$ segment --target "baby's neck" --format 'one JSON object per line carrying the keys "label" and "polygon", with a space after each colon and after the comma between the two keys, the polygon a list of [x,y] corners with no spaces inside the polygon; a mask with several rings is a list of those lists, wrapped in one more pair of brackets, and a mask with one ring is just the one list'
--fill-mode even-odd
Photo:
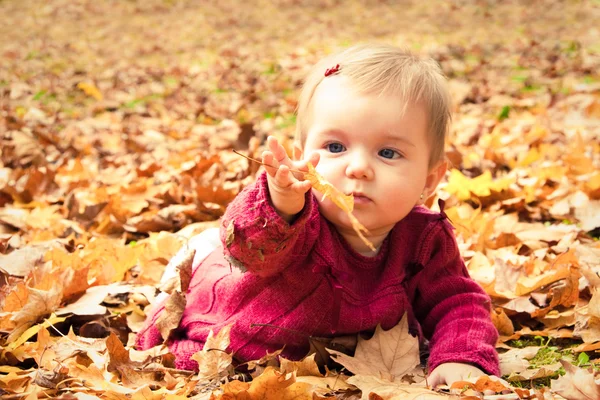
{"label": "baby's neck", "polygon": [[366,245],[363,241],[353,230],[347,231],[342,230],[338,229],[338,231],[350,245],[355,251],[364,256],[370,257],[374,257],[378,254],[382,244],[385,239],[390,231],[386,230],[385,232],[377,233],[371,232],[368,237],[368,240],[372,243],[375,250],[374,252],[367,244]]}

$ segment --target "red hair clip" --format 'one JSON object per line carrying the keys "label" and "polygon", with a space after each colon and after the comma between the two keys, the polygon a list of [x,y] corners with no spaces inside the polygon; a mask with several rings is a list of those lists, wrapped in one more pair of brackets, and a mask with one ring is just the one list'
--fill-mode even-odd
{"label": "red hair clip", "polygon": [[326,69],[324,76],[327,77],[340,71],[340,65],[338,64],[337,63],[334,67]]}

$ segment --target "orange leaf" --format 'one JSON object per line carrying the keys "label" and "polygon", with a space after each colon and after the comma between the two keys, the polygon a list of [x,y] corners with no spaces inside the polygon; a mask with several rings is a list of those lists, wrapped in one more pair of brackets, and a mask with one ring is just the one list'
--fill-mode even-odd
{"label": "orange leaf", "polygon": [[357,234],[361,239],[372,251],[377,251],[373,245],[363,234],[363,232],[368,234],[368,230],[362,225],[352,213],[354,205],[353,196],[351,195],[346,195],[337,189],[322,176],[318,173],[312,164],[308,162],[308,173],[305,174],[305,178],[311,182],[312,187],[323,194],[323,199],[330,198],[334,204],[347,213],[353,228]]}

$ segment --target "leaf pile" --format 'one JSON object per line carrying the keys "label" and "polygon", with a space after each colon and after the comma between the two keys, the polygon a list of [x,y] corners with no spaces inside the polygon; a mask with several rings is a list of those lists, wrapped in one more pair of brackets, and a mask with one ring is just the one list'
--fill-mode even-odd
{"label": "leaf pile", "polygon": [[[377,333],[361,344],[353,360],[335,355],[355,377],[329,371],[323,376],[312,360],[327,357],[323,352],[296,363],[271,356],[252,365],[254,381],[242,382],[243,375],[229,363],[226,332],[215,332],[215,341],[195,357],[208,366],[203,375],[173,369],[173,358],[161,346],[142,353],[131,349],[132,340],[157,296],[171,295],[173,314],[160,323],[164,338],[176,324],[189,276],[189,265],[182,261],[176,281],[159,283],[166,265],[193,236],[214,225],[237,193],[256,178],[257,166],[232,153],[232,148],[256,159],[266,135],[275,134],[284,142],[294,131],[297,94],[307,69],[326,53],[362,41],[383,41],[407,47],[437,60],[449,79],[456,109],[447,155],[452,167],[439,191],[470,272],[492,297],[504,377],[515,386],[533,385],[533,389],[510,388],[519,398],[594,399],[598,396],[600,331],[600,40],[597,25],[600,9],[596,1],[494,2],[368,2],[355,0],[259,1],[259,5],[229,0],[216,2],[166,1],[95,2],[59,0],[41,5],[30,1],[1,2],[0,67],[0,396],[7,399],[61,397],[254,399],[259,398],[423,398],[443,396],[418,385],[418,372],[396,372],[396,365],[414,361],[377,358],[377,346],[404,344],[402,330]],[[465,398],[490,391],[486,380],[447,390]]]}

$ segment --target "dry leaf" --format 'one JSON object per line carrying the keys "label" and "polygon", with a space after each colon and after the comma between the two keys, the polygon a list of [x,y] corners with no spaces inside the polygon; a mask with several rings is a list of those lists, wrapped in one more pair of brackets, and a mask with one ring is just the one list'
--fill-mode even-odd
{"label": "dry leaf", "polygon": [[596,400],[600,399],[600,384],[596,383],[594,374],[590,371],[577,367],[564,360],[560,361],[566,372],[565,375],[551,381],[551,390],[569,400]]}
{"label": "dry leaf", "polygon": [[297,382],[293,373],[286,374],[278,372],[272,367],[267,367],[264,372],[250,383],[234,381],[228,383],[222,387],[223,394],[218,396],[211,396],[211,400],[313,400],[312,390],[313,386],[309,383]]}
{"label": "dry leaf", "polygon": [[170,295],[165,304],[164,309],[156,321],[156,325],[161,334],[162,338],[166,341],[170,335],[172,330],[177,328],[182,317],[187,302],[185,296],[178,291],[175,291]]}
{"label": "dry leaf", "polygon": [[408,332],[408,318],[406,313],[400,322],[392,329],[385,331],[378,325],[372,338],[368,340],[359,337],[354,358],[334,350],[327,350],[334,356],[336,361],[356,375],[370,375],[393,382],[399,382],[403,375],[410,372],[420,363],[418,339]]}
{"label": "dry leaf", "polygon": [[8,344],[7,349],[12,350],[16,349],[23,344],[29,339],[38,333],[42,329],[48,328],[49,326],[65,321],[67,317],[58,317],[53,314],[42,323],[31,327],[24,332],[21,336],[14,341]]}
{"label": "dry leaf", "polygon": [[92,83],[85,82],[81,82],[76,85],[80,89],[87,95],[94,98],[99,101],[103,99],[103,97],[101,93],[97,87]]}
{"label": "dry leaf", "polygon": [[528,360],[534,358],[538,351],[539,351],[540,347],[531,346],[520,349],[512,349],[499,355],[501,375],[510,375],[514,373],[521,373],[528,369],[530,364]]}
{"label": "dry leaf", "polygon": [[361,400],[370,400],[375,398],[373,394],[380,396],[378,398],[385,400],[427,400],[450,399],[447,395],[440,394],[426,388],[399,382],[392,382],[378,378],[374,376],[357,375],[349,378],[347,382],[357,387],[361,390],[362,394]]}
{"label": "dry leaf", "polygon": [[320,377],[322,375],[319,370],[317,363],[315,362],[315,358],[316,354],[312,354],[299,361],[290,361],[283,357],[279,357],[280,365],[280,372],[284,373],[288,373],[295,372],[296,376],[315,376]]}
{"label": "dry leaf", "polygon": [[59,286],[49,291],[44,291],[32,288],[28,290],[29,294],[27,302],[20,311],[14,313],[10,320],[14,323],[16,327],[9,335],[5,342],[9,344],[16,339],[31,326],[35,324],[40,318],[49,315],[57,309],[60,304],[62,296]]}
{"label": "dry leaf", "polygon": [[230,339],[230,332],[232,325],[227,325],[222,328],[215,337],[211,329],[202,350],[192,355],[191,359],[195,360],[198,364],[198,378],[202,380],[213,380],[219,378],[226,373],[232,362],[232,355],[229,351]]}
{"label": "dry leaf", "polygon": [[323,195],[323,199],[330,198],[335,205],[345,212],[346,212],[354,230],[361,239],[372,251],[376,251],[373,245],[362,233],[368,233],[368,230],[360,223],[352,213],[354,206],[353,195],[346,195],[341,192],[319,174],[311,163],[308,163],[308,173],[304,174],[305,179],[309,180],[313,188],[322,193]]}

